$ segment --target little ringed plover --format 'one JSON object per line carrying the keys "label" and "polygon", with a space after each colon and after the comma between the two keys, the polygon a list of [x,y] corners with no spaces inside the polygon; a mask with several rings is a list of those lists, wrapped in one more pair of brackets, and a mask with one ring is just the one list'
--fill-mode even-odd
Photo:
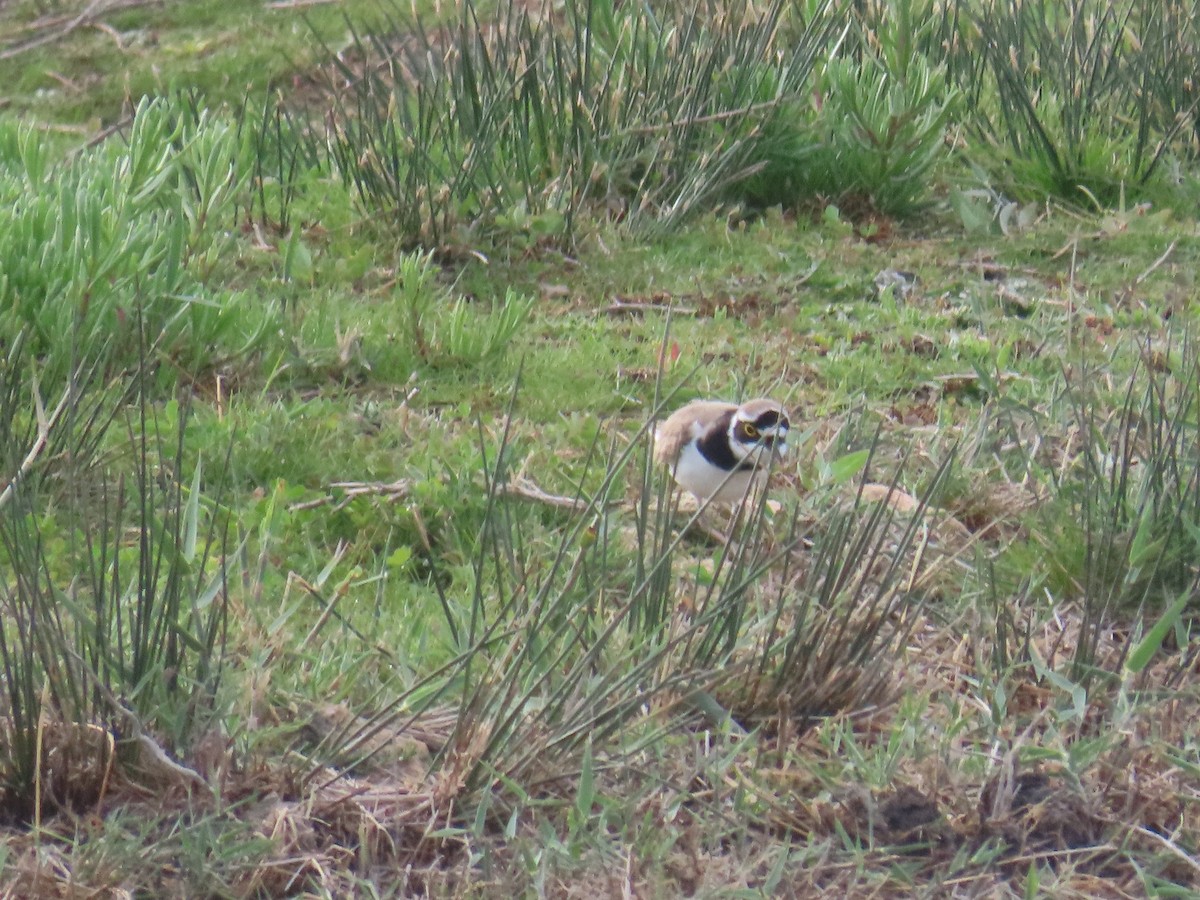
{"label": "little ringed plover", "polygon": [[786,438],[790,423],[786,410],[777,401],[755,398],[740,405],[721,401],[698,400],[687,404],[658,425],[655,435],[654,459],[669,468],[676,482],[703,503],[737,504],[748,492],[752,482],[759,488],[764,482],[772,460],[786,452]]}

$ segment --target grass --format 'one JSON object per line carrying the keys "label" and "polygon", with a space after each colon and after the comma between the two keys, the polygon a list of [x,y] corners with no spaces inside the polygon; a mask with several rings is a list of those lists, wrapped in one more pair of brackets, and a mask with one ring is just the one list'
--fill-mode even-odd
{"label": "grass", "polygon": [[[925,98],[868,92],[845,99],[884,122],[905,101],[931,115],[910,159],[872,171],[919,173],[895,195],[918,214],[894,218],[862,182],[768,209],[728,194],[650,229],[585,202],[571,208],[570,238],[551,221],[457,221],[445,241],[419,250],[298,128],[320,98],[321,41],[362,59],[343,17],[363,8],[275,9],[232,3],[134,7],[109,13],[12,60],[0,177],[30,244],[3,244],[11,257],[43,262],[7,270],[0,365],[0,518],[0,664],[0,885],[15,896],[127,891],[170,896],[327,896],[630,893],[638,895],[1188,896],[1197,890],[1195,615],[1197,516],[1194,170],[1183,153],[1175,200],[1012,201],[969,165],[1000,150],[962,127],[963,61],[906,70],[944,86]],[[669,512],[667,479],[646,464],[651,422],[694,396],[780,398],[793,411],[792,451],[732,541],[717,541]],[[903,68],[945,35],[879,28],[844,45],[870,56],[866,73]],[[129,132],[76,152],[143,91],[165,95]],[[2,12],[5,37],[60,11],[27,3]],[[825,152],[865,154],[869,130],[828,136]],[[53,229],[76,195],[99,199],[74,231]],[[77,261],[81,245],[116,260],[101,279]],[[851,77],[813,63],[817,85]]]}
{"label": "grass", "polygon": [[[9,4],[0,16],[0,36],[7,51],[1,64],[8,85],[9,110],[18,115],[34,114],[49,129],[79,133],[113,125],[129,113],[140,96],[192,89],[204,95],[239,103],[248,89],[268,85],[285,87],[300,67],[315,60],[313,32],[335,43],[346,38],[345,14],[371,8],[368,3],[271,10],[240,0],[212,4],[168,3],[128,3],[93,11],[73,28],[67,28],[87,8],[63,2]],[[46,42],[21,49],[39,39]]]}

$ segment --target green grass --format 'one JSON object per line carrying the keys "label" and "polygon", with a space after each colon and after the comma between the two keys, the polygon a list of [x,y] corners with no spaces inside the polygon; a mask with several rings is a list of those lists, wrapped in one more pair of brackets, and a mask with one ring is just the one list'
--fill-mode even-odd
{"label": "green grass", "polygon": [[[133,8],[102,15],[59,39],[66,24],[86,9],[86,3],[12,4],[0,13],[0,34],[6,46],[16,47],[37,33],[56,39],[0,62],[0,74],[8,85],[8,110],[17,115],[34,115],[49,128],[95,130],[118,122],[142,96],[178,91],[195,91],[213,104],[224,102],[238,108],[247,94],[271,87],[286,92],[304,88],[291,82],[293,74],[316,61],[317,35],[336,46],[348,38],[345,16],[373,8],[369,1],[265,10],[262,3],[227,0],[215,3],[178,2],[134,4]],[[43,17],[52,21],[33,33],[21,28]]]}
{"label": "green grass", "polygon": [[[179,497],[180,529],[224,534],[209,557],[174,553],[168,505],[112,528],[108,543],[127,574],[139,564],[139,532],[161,541],[161,572],[198,585],[223,561],[227,623],[219,684],[195,674],[186,590],[178,627],[188,665],[153,668],[149,683],[86,689],[87,728],[69,725],[69,705],[34,685],[30,728],[15,722],[10,671],[0,672],[0,735],[42,741],[51,751],[21,785],[0,784],[0,885],[17,895],[119,890],[174,896],[604,894],[939,896],[993,889],[1001,896],[1187,895],[1197,889],[1195,789],[1200,730],[1194,719],[1198,500],[1194,172],[1172,201],[1081,211],[1044,200],[1020,226],[965,219],[952,191],[979,186],[956,155],[926,171],[928,205],[901,221],[825,203],[696,211],[680,230],[644,229],[581,207],[569,248],[517,229],[488,238],[467,228],[426,257],[327,167],[257,187],[228,125],[272,88],[305,106],[319,46],[298,12],[230,2],[133,7],[0,66],[11,87],[6,114],[46,139],[47,179],[31,184],[7,153],[6,190],[51,198],[63,150],[121,117],[125,98],[184,90],[212,111],[211,141],[234,159],[233,193],[210,222],[168,227],[176,196],[194,204],[197,163],[184,155],[162,195],[137,193],[126,231],[94,233],[149,260],[180,253],[175,278],[141,271],[127,252],[112,279],[56,283],[54,259],[3,287],[48,283],[42,303],[5,315],[0,373],[0,474],[21,472],[14,501],[0,499],[5,573],[43,553],[45,578],[23,586],[0,573],[6,615],[22,589],[43,600],[42,614],[85,631],[101,614],[64,604],[85,599],[101,487],[142,478]],[[645,426],[667,392],[666,412],[693,397],[777,396],[793,411],[792,449],[773,481],[771,509],[726,547],[640,500],[666,494],[663,474],[645,470]],[[45,408],[78,358],[50,339],[75,327],[96,373],[83,386],[116,407],[119,426],[83,434],[61,419],[23,470]],[[211,303],[156,345],[88,313],[175,300],[179,294]],[[108,198],[120,196],[121,138],[71,162],[71,188],[112,177]],[[890,485],[936,508],[916,519],[856,495],[863,482]],[[320,38],[340,47],[357,4],[305,8]],[[584,497],[584,513],[528,497],[505,497],[492,479],[503,470],[560,499]],[[139,467],[140,408],[150,410],[167,445]],[[137,702],[137,724],[186,770],[165,768],[130,739]],[[0,13],[0,36],[47,11],[26,3]],[[916,274],[907,297],[875,286],[887,269]],[[38,346],[16,336],[23,321],[44,322]],[[99,564],[123,610],[125,576]],[[31,784],[54,799],[35,814]]]}

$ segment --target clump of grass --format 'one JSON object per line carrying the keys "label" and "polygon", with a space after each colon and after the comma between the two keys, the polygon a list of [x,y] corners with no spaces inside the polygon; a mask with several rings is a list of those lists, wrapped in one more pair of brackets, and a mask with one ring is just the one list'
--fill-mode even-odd
{"label": "clump of grass", "polygon": [[1181,60],[1190,58],[1191,24],[1176,4],[1159,4],[1136,0],[1114,3],[1083,0],[1069,4],[1014,2],[969,7],[975,37],[962,47],[965,53],[978,53],[979,65],[960,67],[971,112],[969,123],[987,151],[976,156],[979,163],[989,168],[989,154],[1003,164],[989,169],[1016,197],[1037,200],[1049,195],[1077,204],[1106,206],[1146,186],[1196,107]]}
{"label": "clump of grass", "polygon": [[464,298],[452,299],[436,283],[436,267],[430,254],[411,253],[403,256],[397,271],[399,329],[411,358],[420,366],[474,366],[501,355],[526,321],[532,309],[532,301],[509,288],[502,299],[494,301],[489,311],[482,312]]}
{"label": "clump of grass", "polygon": [[[144,361],[136,379],[106,382],[96,361],[76,364],[64,399],[48,414],[30,371],[41,367],[21,345],[9,355],[0,374],[5,427],[0,432],[0,458],[7,486],[0,498],[0,555],[5,563],[0,581],[0,660],[4,688],[0,701],[0,806],[4,816],[39,818],[45,812],[97,802],[109,783],[117,752],[137,758],[146,739],[157,754],[157,735],[166,735],[174,748],[209,720],[220,675],[226,622],[223,513],[215,480],[182,446],[186,414],[176,414],[177,432],[163,435],[149,406],[150,373]],[[107,466],[97,462],[95,450],[119,426],[125,427],[133,457]]]}
{"label": "clump of grass", "polygon": [[139,357],[139,317],[152,336],[151,345],[190,372],[220,364],[220,350],[232,357],[252,351],[270,327],[270,317],[261,309],[206,297],[203,283],[231,247],[233,213],[248,171],[248,157],[235,128],[178,99],[143,100],[136,111],[125,146],[112,141],[67,160],[53,161],[46,138],[33,128],[8,122],[0,124],[0,255],[5,261],[4,279],[0,280],[0,334],[7,343],[24,333],[29,352],[44,355],[43,386],[67,376],[72,352],[63,339],[72,335],[82,348],[107,347],[112,365],[130,365]]}
{"label": "clump of grass", "polygon": [[338,169],[355,187],[365,207],[391,218],[407,244],[434,246],[473,235],[501,236],[514,229],[569,243],[581,210],[602,210],[633,222],[672,224],[737,193],[737,185],[765,164],[758,143],[785,119],[787,103],[802,91],[830,22],[820,14],[786,47],[776,42],[783,6],[775,2],[761,9],[740,2],[716,14],[674,4],[653,12],[641,4],[568,3],[560,15],[511,1],[484,27],[472,2],[464,5],[456,25],[432,31],[396,12],[384,28],[354,38],[361,70],[339,61],[342,83],[332,88],[334,129],[327,138]]}
{"label": "clump of grass", "polygon": [[934,167],[946,156],[946,133],[956,109],[957,90],[949,84],[946,63],[934,63],[922,48],[932,43],[940,21],[926,0],[909,0],[889,6],[887,15],[855,16],[844,40],[830,46],[809,105],[792,110],[792,157],[774,160],[748,182],[759,202],[789,205],[817,198],[837,204],[853,212],[909,215],[926,202]]}
{"label": "clump of grass", "polygon": [[929,526],[928,505],[952,470],[952,457],[946,458],[929,481],[915,509],[903,513],[892,499],[901,492],[895,480],[882,500],[866,498],[861,488],[849,502],[821,516],[821,527],[809,536],[811,547],[804,556],[792,559],[796,571],[756,620],[758,652],[737,681],[734,708],[750,721],[783,718],[789,727],[807,727],[815,719],[874,704],[882,705],[892,699],[889,684],[893,663],[901,653],[906,636],[922,614],[926,593],[915,573],[924,569],[913,561],[926,552],[922,535]]}
{"label": "clump of grass", "polygon": [[244,141],[248,142],[252,171],[249,177],[251,195],[247,204],[247,217],[258,221],[263,229],[280,234],[290,234],[293,230],[292,214],[301,178],[304,174],[321,171],[322,158],[311,143],[300,138],[303,128],[295,113],[289,110],[278,98],[269,97],[264,103],[257,119],[252,118],[249,97],[243,104],[239,121]]}
{"label": "clump of grass", "polygon": [[[1097,674],[1098,648],[1115,618],[1152,622],[1168,616],[1170,628],[1157,636],[1159,643],[1187,646],[1199,575],[1194,561],[1200,553],[1200,459],[1196,455],[1195,435],[1200,367],[1193,338],[1187,337],[1161,352],[1147,349],[1119,391],[1119,405],[1112,411],[1112,398],[1097,385],[1102,383],[1089,368],[1065,382],[1079,448],[1070,467],[1064,467],[1056,485],[1059,502],[1049,507],[1054,524],[1042,535],[1051,565],[1048,574],[1053,588],[1080,602],[1083,620],[1070,674],[1084,684]],[[1108,674],[1119,673],[1136,640],[1133,630],[1115,659],[1103,661]]]}

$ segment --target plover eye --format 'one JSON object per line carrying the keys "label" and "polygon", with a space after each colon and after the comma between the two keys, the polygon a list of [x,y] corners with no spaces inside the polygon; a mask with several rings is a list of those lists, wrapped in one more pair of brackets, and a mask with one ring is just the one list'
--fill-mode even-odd
{"label": "plover eye", "polygon": [[748,440],[756,440],[759,438],[760,434],[759,430],[752,424],[748,422],[741,423],[741,433],[743,437]]}

